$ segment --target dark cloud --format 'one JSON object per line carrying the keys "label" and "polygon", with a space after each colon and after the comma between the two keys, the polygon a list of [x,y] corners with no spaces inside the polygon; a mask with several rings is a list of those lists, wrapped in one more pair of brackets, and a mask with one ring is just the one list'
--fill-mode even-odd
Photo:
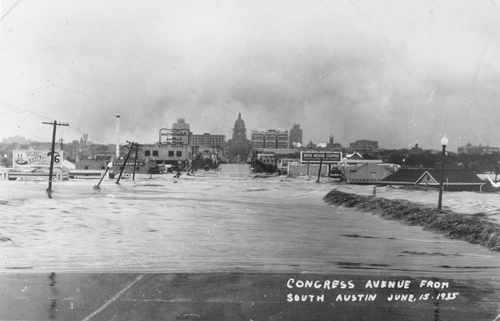
{"label": "dark cloud", "polygon": [[[135,1],[97,3],[93,2],[64,2],[53,0],[51,9],[36,2],[24,2],[3,21],[2,36],[2,100],[34,110],[48,117],[70,122],[73,128],[105,141],[114,142],[115,114],[121,114],[122,138],[147,142],[156,140],[159,128],[167,128],[180,117],[185,118],[195,133],[211,132],[230,136],[237,116],[240,111],[248,129],[288,128],[300,122],[305,140],[326,141],[331,133],[345,146],[357,139],[375,139],[385,148],[406,147],[417,142],[424,148],[438,148],[440,137],[446,133],[455,144],[485,142],[500,145],[498,128],[493,117],[500,97],[497,87],[500,71],[498,29],[498,10],[487,3],[473,4],[462,1],[413,3],[356,1],[352,2],[262,2],[258,3],[158,1],[147,7]],[[8,123],[2,123],[2,136],[9,136]]]}

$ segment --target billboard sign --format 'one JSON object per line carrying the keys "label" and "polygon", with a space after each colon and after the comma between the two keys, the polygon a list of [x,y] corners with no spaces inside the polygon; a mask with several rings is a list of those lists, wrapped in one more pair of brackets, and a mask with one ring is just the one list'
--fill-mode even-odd
{"label": "billboard sign", "polygon": [[185,129],[160,129],[159,136],[159,140],[160,144],[181,145],[188,145],[189,143],[189,130]]}
{"label": "billboard sign", "polygon": [[308,162],[313,163],[320,163],[322,158],[323,163],[336,163],[341,161],[342,157],[342,152],[323,151],[319,152],[306,152],[302,151],[301,154],[300,160],[303,164]]}
{"label": "billboard sign", "polygon": [[[52,152],[49,150],[13,150],[13,167],[36,167],[38,166],[43,167],[50,167],[51,156]],[[61,167],[63,159],[63,151],[56,151],[54,155],[54,167]]]}

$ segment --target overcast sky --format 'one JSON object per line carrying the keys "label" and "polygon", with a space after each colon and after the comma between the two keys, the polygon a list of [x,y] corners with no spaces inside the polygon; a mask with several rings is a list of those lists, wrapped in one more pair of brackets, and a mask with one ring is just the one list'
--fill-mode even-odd
{"label": "overcast sky", "polygon": [[59,127],[57,137],[69,142],[87,132],[91,141],[115,143],[115,114],[121,114],[121,141],[156,142],[160,128],[169,128],[179,118],[185,118],[194,133],[224,134],[228,140],[240,111],[249,130],[288,129],[298,122],[303,130],[304,143],[327,141],[330,135],[345,146],[359,139],[378,140],[381,148],[408,148],[417,143],[424,149],[439,149],[441,136],[447,135],[451,151],[467,143],[500,146],[500,0],[392,1],[368,0],[282,0],[205,0],[201,1],[173,0],[144,1],[60,0],[3,0],[2,7],[0,65],[0,138],[17,135],[41,141],[51,141],[52,128],[40,122],[54,120],[70,123],[70,127]]}

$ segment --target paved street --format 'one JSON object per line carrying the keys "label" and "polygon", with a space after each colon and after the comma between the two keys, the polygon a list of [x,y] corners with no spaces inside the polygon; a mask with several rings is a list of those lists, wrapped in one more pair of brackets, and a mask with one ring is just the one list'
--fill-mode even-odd
{"label": "paved street", "polygon": [[496,319],[498,296],[486,282],[458,282],[450,280],[441,280],[437,283],[422,278],[418,279],[361,275],[289,274],[264,274],[204,273],[182,274],[76,273],[51,273],[47,274],[15,273],[0,274],[0,320],[165,320],[491,320]]}

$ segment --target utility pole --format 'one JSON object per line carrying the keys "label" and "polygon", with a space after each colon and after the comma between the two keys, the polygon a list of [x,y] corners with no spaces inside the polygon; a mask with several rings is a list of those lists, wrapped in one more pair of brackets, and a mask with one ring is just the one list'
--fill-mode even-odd
{"label": "utility pole", "polygon": [[319,183],[320,181],[321,172],[323,160],[323,157],[321,157],[319,167],[317,181],[315,182]]}
{"label": "utility pole", "polygon": [[[131,149],[134,149],[135,153],[134,163],[133,174],[132,180],[135,180],[135,174],[137,165],[137,161],[139,149],[139,145],[138,143],[130,142],[126,142],[131,144]],[[135,145],[135,150],[134,147],[134,143]]]}
{"label": "utility pole", "polygon": [[48,124],[53,125],[53,133],[51,149],[51,158],[49,174],[49,182],[48,187],[46,191],[50,194],[52,192],[52,188],[53,170],[55,151],[55,145],[56,129],[58,125],[61,126],[69,126],[69,124],[67,123],[59,123],[56,121],[52,121],[54,122],[41,122],[44,124]]}
{"label": "utility pole", "polygon": [[[116,184],[119,184],[119,182],[125,169],[127,162],[132,151],[133,150],[136,143],[134,142],[128,142],[128,141],[126,142],[132,145],[130,146],[131,147],[127,146],[125,147],[129,149],[129,150],[122,167],[118,178],[116,182]],[[134,165],[134,170],[135,168],[135,163]]]}

